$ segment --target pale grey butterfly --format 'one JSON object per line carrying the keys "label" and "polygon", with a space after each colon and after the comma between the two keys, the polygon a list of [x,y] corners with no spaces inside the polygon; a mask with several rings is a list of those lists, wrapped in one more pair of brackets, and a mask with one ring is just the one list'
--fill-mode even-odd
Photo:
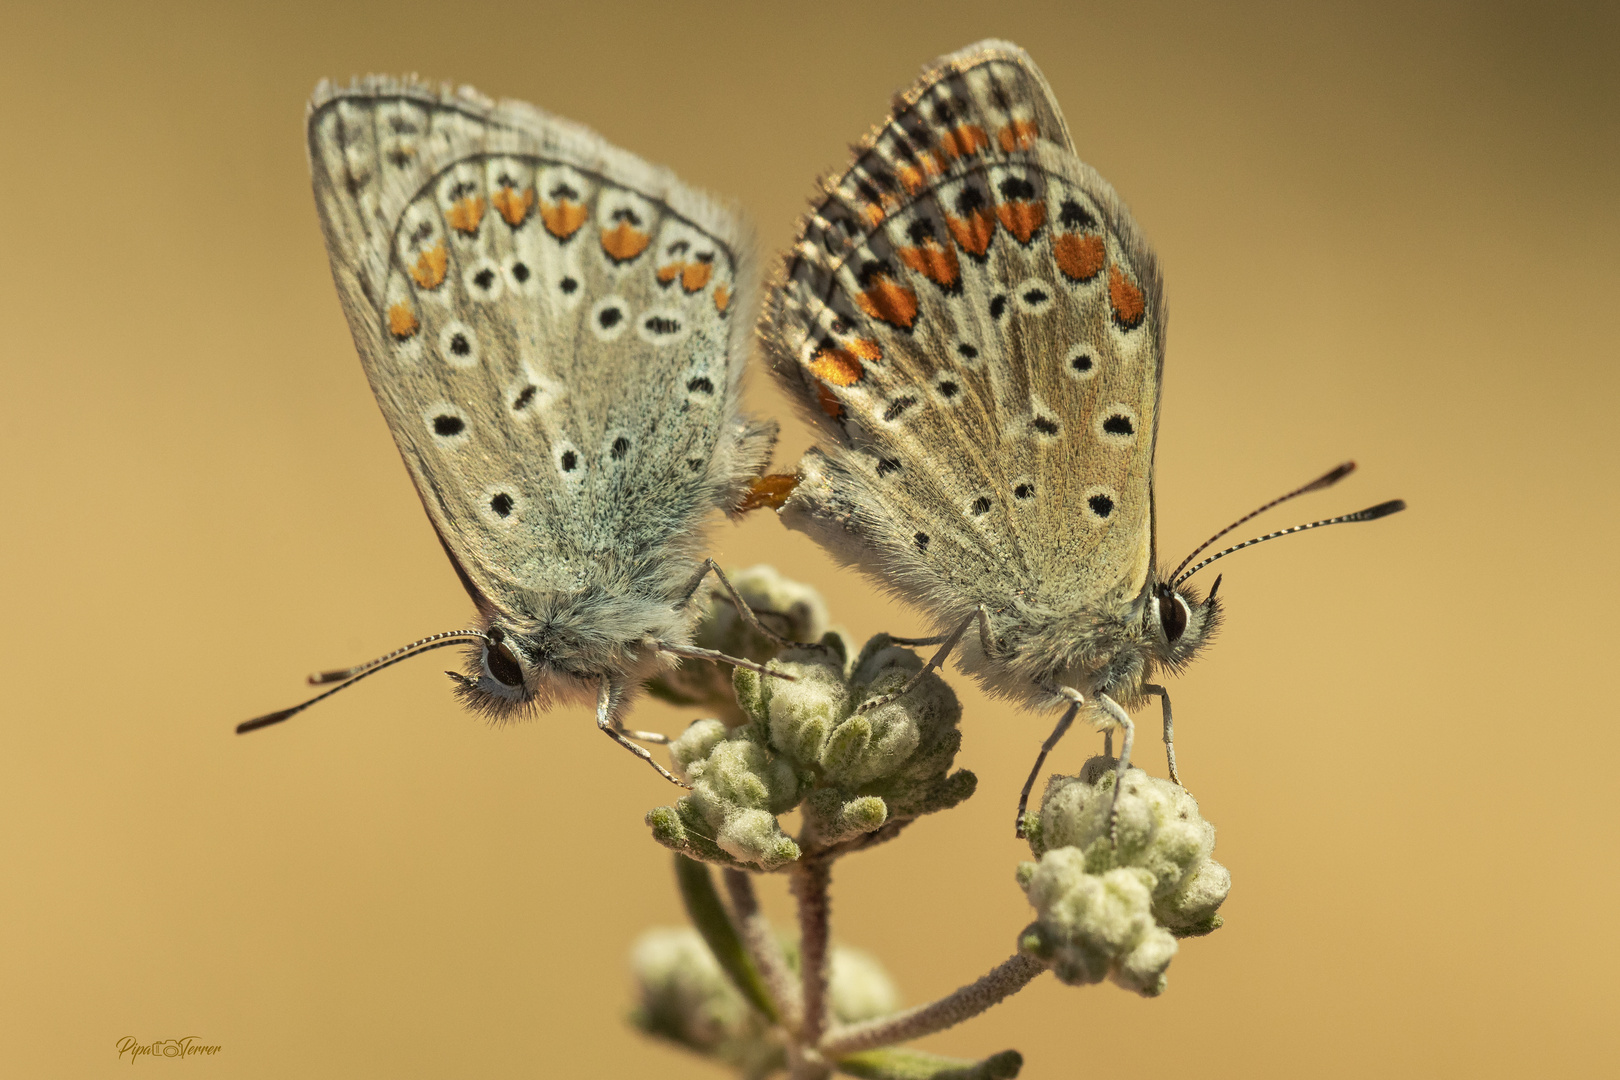
{"label": "pale grey butterfly", "polygon": [[675,780],[631,739],[664,743],[663,735],[625,730],[620,717],[627,697],[643,680],[684,656],[739,661],[691,646],[695,592],[714,563],[700,559],[701,528],[714,509],[735,511],[770,455],[777,428],[738,411],[753,305],[750,235],[732,210],[585,129],[524,104],[375,76],[343,89],[322,83],[309,106],[307,132],[315,197],[340,298],[368,379],[442,545],[478,611],[478,629],[433,635],[359,667],[313,676],[312,682],[342,684],[298,706],[239,725],[239,732],[277,723],[355,681],[425,650],[471,642],[467,672],[449,673],[464,704],[495,719],[523,715],[565,697],[594,696],[601,730]]}
{"label": "pale grey butterfly", "polygon": [[[941,636],[915,642],[943,645],[924,670],[935,668],[961,643],[961,663],[993,692],[1038,709],[1064,709],[1022,791],[1018,822],[1046,755],[1082,711],[1097,727],[1123,733],[1118,775],[1128,767],[1135,731],[1128,711],[1160,698],[1171,779],[1177,780],[1169,697],[1153,676],[1182,669],[1210,639],[1220,619],[1215,587],[1203,598],[1185,581],[1236,547],[1165,574],[1156,565],[1153,466],[1165,338],[1165,307],[1157,260],[1112,187],[1077,157],[1064,119],[1043,76],[1021,48],[987,40],[935,61],[856,150],[852,166],[823,184],[767,297],[761,333],[778,379],[831,443],[805,453],[796,484],[776,481],[781,517],[934,618]],[[1396,501],[1242,543],[1340,522],[1372,520],[1404,508]],[[1338,481],[1354,466],[1346,465],[1262,508]]]}

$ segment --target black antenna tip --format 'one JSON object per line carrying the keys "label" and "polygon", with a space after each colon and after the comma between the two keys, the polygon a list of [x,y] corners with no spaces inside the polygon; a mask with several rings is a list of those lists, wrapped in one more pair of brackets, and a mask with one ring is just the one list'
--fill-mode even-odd
{"label": "black antenna tip", "polygon": [[1405,501],[1400,499],[1394,499],[1362,511],[1355,515],[1357,520],[1368,521],[1384,517],[1407,509]]}
{"label": "black antenna tip", "polygon": [[1352,473],[1357,467],[1355,461],[1346,461],[1300,490],[1298,494],[1320,490],[1330,486]]}
{"label": "black antenna tip", "polygon": [[300,710],[301,706],[279,711],[246,721],[238,725],[234,731],[238,734],[243,734],[279,723],[287,719]]}
{"label": "black antenna tip", "polygon": [[357,669],[351,668],[329,670],[309,675],[306,680],[309,685],[323,685],[347,680],[355,674]]}

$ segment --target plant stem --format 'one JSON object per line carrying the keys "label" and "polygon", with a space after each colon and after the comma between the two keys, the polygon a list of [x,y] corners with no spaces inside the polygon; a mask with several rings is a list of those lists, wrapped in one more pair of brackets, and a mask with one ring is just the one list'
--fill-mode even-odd
{"label": "plant stem", "polygon": [[806,1046],[816,1046],[827,1029],[827,1017],[830,861],[804,856],[793,865],[790,882],[798,907],[803,1013],[801,1037]]}
{"label": "plant stem", "polygon": [[832,1030],[818,1047],[823,1057],[832,1060],[860,1051],[902,1043],[947,1029],[988,1009],[1022,988],[1047,968],[1044,962],[1020,954],[1016,954],[979,979],[934,1002],[882,1018]]}
{"label": "plant stem", "polygon": [[799,986],[795,983],[780,944],[766,919],[761,914],[751,875],[742,869],[726,868],[722,875],[732,907],[734,922],[740,937],[776,1006],[783,1025],[791,1031],[798,1031],[803,1022],[804,1005]]}

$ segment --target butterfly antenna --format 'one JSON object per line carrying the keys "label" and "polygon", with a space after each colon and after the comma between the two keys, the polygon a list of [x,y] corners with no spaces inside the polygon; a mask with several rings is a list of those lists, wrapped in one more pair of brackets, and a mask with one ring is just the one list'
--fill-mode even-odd
{"label": "butterfly antenna", "polygon": [[293,707],[268,714],[243,722],[236,727],[236,733],[242,734],[279,723],[367,677],[413,656],[468,640],[488,640],[487,635],[479,631],[463,630],[435,634],[395,650],[368,663],[349,668],[322,672],[308,677],[309,684],[320,685],[335,682],[339,684]]}
{"label": "butterfly antenna", "polygon": [[1279,505],[1301,495],[1326,488],[1336,483],[1356,469],[1355,461],[1346,461],[1322,476],[1299,488],[1272,500],[1228,525],[1195,548],[1182,562],[1170,576],[1171,581],[1180,581],[1182,571],[1200,553],[1237,527]]}
{"label": "butterfly antenna", "polygon": [[1404,500],[1396,499],[1356,512],[1310,523],[1298,525],[1248,540],[1223,550],[1199,562],[1184,573],[1180,573],[1172,578],[1172,586],[1177,586],[1206,566],[1236,551],[1276,538],[1325,526],[1351,522],[1372,521],[1406,509]]}

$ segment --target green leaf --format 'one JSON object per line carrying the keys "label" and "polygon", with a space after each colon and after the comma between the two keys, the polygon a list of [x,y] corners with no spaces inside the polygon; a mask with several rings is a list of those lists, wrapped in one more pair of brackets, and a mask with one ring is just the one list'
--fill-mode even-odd
{"label": "green leaf", "polygon": [[745,949],[717,892],[707,865],[676,853],[675,870],[683,900],[690,918],[724,972],[748,1001],[773,1023],[780,1019],[765,987],[763,980]]}
{"label": "green leaf", "polygon": [[1010,1080],[1018,1075],[1023,1064],[1021,1054],[1013,1050],[1004,1051],[978,1062],[941,1056],[903,1048],[885,1048],[850,1055],[837,1061],[836,1068],[847,1075],[867,1080]]}

